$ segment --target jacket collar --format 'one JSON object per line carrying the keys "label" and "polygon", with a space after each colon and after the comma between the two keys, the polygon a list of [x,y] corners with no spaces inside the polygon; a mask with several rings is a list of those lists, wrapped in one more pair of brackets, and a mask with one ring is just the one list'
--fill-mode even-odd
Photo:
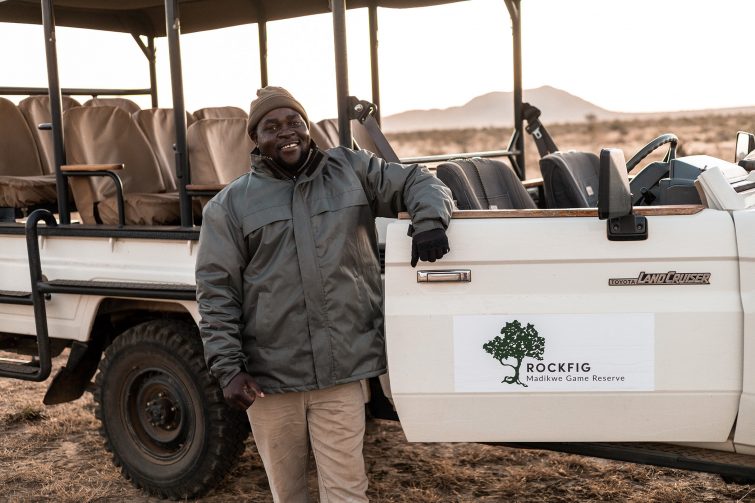
{"label": "jacket collar", "polygon": [[293,174],[281,166],[270,157],[262,155],[257,146],[251,153],[251,167],[252,171],[267,175],[284,180],[295,180],[302,176],[311,177],[327,154],[319,149],[313,140],[310,140],[310,146],[307,158],[300,168]]}

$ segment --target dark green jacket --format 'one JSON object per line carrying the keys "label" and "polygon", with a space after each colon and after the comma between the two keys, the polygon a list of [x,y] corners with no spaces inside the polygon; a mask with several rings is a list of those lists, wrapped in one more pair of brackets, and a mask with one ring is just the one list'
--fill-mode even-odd
{"label": "dark green jacket", "polygon": [[450,191],[423,166],[389,163],[366,152],[337,147],[326,152],[314,149],[297,179],[280,175],[269,162],[255,157],[251,172],[235,180],[208,203],[204,211],[196,268],[197,296],[201,318],[200,329],[209,368],[223,387],[241,370],[250,373],[266,393],[319,389],[379,375],[386,370],[383,326],[381,282],[374,217],[395,217],[399,211],[409,211],[416,232],[448,227],[452,206]]}

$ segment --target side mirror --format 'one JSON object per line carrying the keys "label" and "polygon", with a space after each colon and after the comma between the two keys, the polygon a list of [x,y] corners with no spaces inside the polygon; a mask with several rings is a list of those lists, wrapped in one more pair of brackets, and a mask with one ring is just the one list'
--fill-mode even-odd
{"label": "side mirror", "polygon": [[747,157],[747,155],[755,149],[755,135],[743,131],[739,131],[736,136],[735,151],[735,163],[738,163]]}
{"label": "side mirror", "polygon": [[600,153],[598,216],[601,220],[607,220],[607,233],[608,239],[614,241],[643,240],[648,238],[647,218],[633,215],[632,210],[632,203],[624,154],[620,149],[602,149]]}

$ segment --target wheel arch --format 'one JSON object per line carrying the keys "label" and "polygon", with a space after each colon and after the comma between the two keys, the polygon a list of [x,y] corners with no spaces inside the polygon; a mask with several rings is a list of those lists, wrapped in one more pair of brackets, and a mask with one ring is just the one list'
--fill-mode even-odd
{"label": "wheel arch", "polygon": [[157,319],[175,319],[196,325],[199,318],[196,302],[190,301],[146,299],[135,299],[112,297],[100,297],[89,319],[86,341],[73,341],[66,365],[60,369],[50,383],[43,401],[49,405],[72,401],[80,398],[90,385],[105,349],[121,334],[130,328],[146,321]]}
{"label": "wheel arch", "polygon": [[[90,321],[88,341],[98,338],[105,338],[105,348],[119,335],[130,328],[145,321],[164,318],[177,319],[198,325],[199,317],[196,301],[191,301],[148,299],[137,299],[113,297],[101,297]],[[111,328],[105,328],[100,325],[97,324],[105,319]]]}

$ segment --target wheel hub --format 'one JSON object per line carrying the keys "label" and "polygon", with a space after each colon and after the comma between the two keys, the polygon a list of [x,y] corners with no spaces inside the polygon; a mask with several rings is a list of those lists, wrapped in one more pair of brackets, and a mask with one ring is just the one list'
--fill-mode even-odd
{"label": "wheel hub", "polygon": [[157,397],[147,402],[145,409],[152,426],[162,428],[166,430],[174,430],[178,425],[178,419],[180,419],[180,412],[178,408],[178,404],[165,395],[163,392],[159,392]]}
{"label": "wheel hub", "polygon": [[132,382],[131,394],[134,399],[132,413],[134,431],[141,439],[142,443],[157,455],[163,456],[180,451],[185,442],[186,436],[185,406],[183,394],[169,375],[153,371],[140,376]]}

